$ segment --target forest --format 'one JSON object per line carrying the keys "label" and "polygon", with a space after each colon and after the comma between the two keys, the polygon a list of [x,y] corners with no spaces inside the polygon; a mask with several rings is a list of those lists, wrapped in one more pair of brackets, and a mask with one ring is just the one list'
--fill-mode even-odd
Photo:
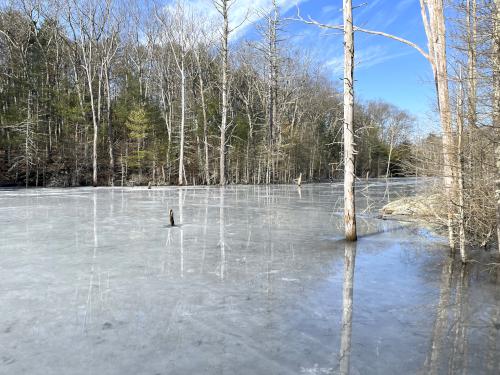
{"label": "forest", "polygon": [[[219,33],[213,29],[212,23],[195,9],[180,1],[168,7],[158,3],[146,8],[137,3],[126,7],[118,1],[47,2],[24,0],[2,7],[0,15],[0,106],[0,183],[4,185],[42,186],[70,186],[101,185],[114,186],[178,184],[182,185],[232,183],[240,184],[289,183],[302,173],[304,181],[328,181],[342,176],[342,90],[325,70],[287,37],[286,30],[291,21],[283,18],[277,6],[257,24],[258,35],[252,40],[229,38],[227,54],[227,95],[223,97],[221,67],[223,63]],[[417,123],[411,115],[388,102],[356,102],[355,125],[358,139],[356,175],[366,177],[414,175],[415,171],[410,166],[411,149]]]}

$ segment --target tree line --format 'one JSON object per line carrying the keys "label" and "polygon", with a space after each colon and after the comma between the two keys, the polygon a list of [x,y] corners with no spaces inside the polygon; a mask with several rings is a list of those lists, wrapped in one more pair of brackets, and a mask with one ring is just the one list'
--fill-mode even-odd
{"label": "tree line", "polygon": [[[186,2],[124,3],[117,0],[65,1],[23,0],[4,4],[0,11],[0,184],[32,186],[132,185],[163,184],[288,183],[302,174],[304,180],[321,181],[341,177],[343,168],[343,113],[342,94],[334,79],[285,35],[289,21],[283,18],[275,1],[270,11],[262,10],[254,26],[259,36],[250,40],[234,36],[238,31],[231,18],[233,1],[213,0],[216,18],[209,18]],[[409,164],[412,131],[417,121],[409,114],[387,102],[355,102],[354,124],[357,147],[356,174],[365,177],[396,176],[414,173]]]}

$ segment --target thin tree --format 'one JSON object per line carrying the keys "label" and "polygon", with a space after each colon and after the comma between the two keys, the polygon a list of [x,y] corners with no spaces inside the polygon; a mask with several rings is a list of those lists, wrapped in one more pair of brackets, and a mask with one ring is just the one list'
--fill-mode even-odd
{"label": "thin tree", "polygon": [[354,165],[355,159],[353,118],[354,108],[354,37],[352,7],[352,0],[344,0],[343,4],[344,36],[344,78],[343,82],[344,98],[344,124],[343,128],[344,140],[344,214],[345,236],[348,241],[357,241],[356,223],[355,202],[355,172]]}
{"label": "thin tree", "polygon": [[230,33],[228,13],[233,3],[229,0],[213,0],[213,3],[217,11],[219,12],[223,19],[223,24],[221,34],[222,80],[221,79],[222,89],[222,114],[220,129],[220,149],[219,180],[219,184],[223,186],[226,184],[226,137],[228,110],[229,106],[228,99],[228,77],[229,73],[228,50],[228,42]]}
{"label": "thin tree", "polygon": [[181,1],[177,1],[174,6],[173,10],[169,10],[166,18],[156,12],[158,18],[165,28],[165,34],[167,38],[178,70],[181,78],[181,109],[179,162],[178,183],[180,185],[184,184],[185,176],[184,156],[185,136],[185,123],[187,107],[186,94],[187,55],[195,46],[194,39],[196,32],[195,23],[191,10]]}
{"label": "thin tree", "polygon": [[[83,2],[76,0],[67,3],[67,20],[79,49],[89,94],[92,117],[93,129],[92,156],[92,181],[94,186],[97,186],[97,151],[98,133],[100,118],[100,95],[103,82],[102,65],[100,70],[98,65],[99,43],[103,34],[106,25],[109,21],[112,4],[112,0],[107,0],[103,2],[96,0],[81,3]],[[96,98],[94,85],[97,79],[97,88],[98,94]]]}
{"label": "thin tree", "polygon": [[[496,127],[500,127],[500,0],[494,0],[493,23],[493,36],[494,34],[492,59],[493,65],[493,123]],[[499,250],[500,252],[500,144],[495,148],[496,164],[496,195],[497,201],[496,208],[497,230],[497,238]]]}

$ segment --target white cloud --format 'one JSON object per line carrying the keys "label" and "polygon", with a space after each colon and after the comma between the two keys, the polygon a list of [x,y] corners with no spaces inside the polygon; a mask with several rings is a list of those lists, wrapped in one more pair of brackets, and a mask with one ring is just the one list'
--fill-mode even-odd
{"label": "white cloud", "polygon": [[[245,34],[249,26],[263,18],[265,14],[271,10],[272,6],[272,0],[234,0],[230,2],[229,16],[230,26],[232,28],[238,27],[232,35],[232,39],[236,39]],[[221,17],[214,5],[212,0],[185,0],[192,8],[196,12],[204,15],[215,23],[221,22]],[[281,14],[284,14],[292,8],[308,0],[277,0],[277,5],[279,6]]]}
{"label": "white cloud", "polygon": [[[358,71],[362,69],[367,69],[394,59],[408,55],[414,52],[412,49],[406,49],[401,52],[391,53],[388,48],[380,45],[375,45],[356,51],[355,56],[355,69]],[[324,67],[337,76],[343,72],[343,54],[337,54],[330,58],[324,63]]]}
{"label": "white cloud", "polygon": [[383,63],[396,58],[408,55],[415,52],[410,49],[405,49],[401,52],[393,53],[389,53],[388,48],[378,45],[370,46],[363,50],[358,51],[356,54],[356,61],[357,59],[356,68],[359,69],[366,69]]}
{"label": "white cloud", "polygon": [[336,6],[332,5],[326,5],[328,6],[323,6],[321,10],[323,14],[325,14],[330,13],[335,11],[339,11],[341,10],[340,5]]}

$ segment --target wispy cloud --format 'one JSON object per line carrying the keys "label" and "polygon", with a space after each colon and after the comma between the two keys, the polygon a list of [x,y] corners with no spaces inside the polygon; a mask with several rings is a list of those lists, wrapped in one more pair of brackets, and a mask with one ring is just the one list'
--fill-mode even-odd
{"label": "wispy cloud", "polygon": [[[357,71],[367,69],[384,63],[391,60],[408,55],[415,52],[409,49],[399,52],[391,53],[387,47],[380,45],[375,45],[356,51],[355,60],[355,68]],[[324,63],[324,67],[334,74],[339,76],[343,71],[343,54],[337,54],[330,58]]]}
{"label": "wispy cloud", "polygon": [[357,60],[356,67],[358,69],[366,69],[400,57],[406,56],[410,54],[414,53],[414,51],[410,49],[405,49],[400,52],[392,53],[389,51],[387,47],[379,45],[370,46],[363,50],[358,51],[356,56]]}
{"label": "wispy cloud", "polygon": [[[231,37],[237,39],[245,34],[250,26],[264,17],[272,8],[272,0],[234,0],[230,3],[229,18],[231,28],[237,28]],[[221,18],[214,5],[212,0],[184,0],[195,12],[202,14],[207,18],[217,24]],[[277,0],[277,4],[280,8],[280,12],[284,14],[293,8],[309,0]]]}
{"label": "wispy cloud", "polygon": [[409,6],[415,3],[416,0],[403,0],[394,2],[394,5],[390,5],[381,3],[381,0],[376,0],[371,2],[355,15],[354,18],[355,23],[372,29],[378,29],[383,30],[395,22]]}
{"label": "wispy cloud", "polygon": [[323,14],[331,13],[339,10],[340,8],[340,4],[339,6],[329,5],[327,6],[323,6],[321,10]]}

